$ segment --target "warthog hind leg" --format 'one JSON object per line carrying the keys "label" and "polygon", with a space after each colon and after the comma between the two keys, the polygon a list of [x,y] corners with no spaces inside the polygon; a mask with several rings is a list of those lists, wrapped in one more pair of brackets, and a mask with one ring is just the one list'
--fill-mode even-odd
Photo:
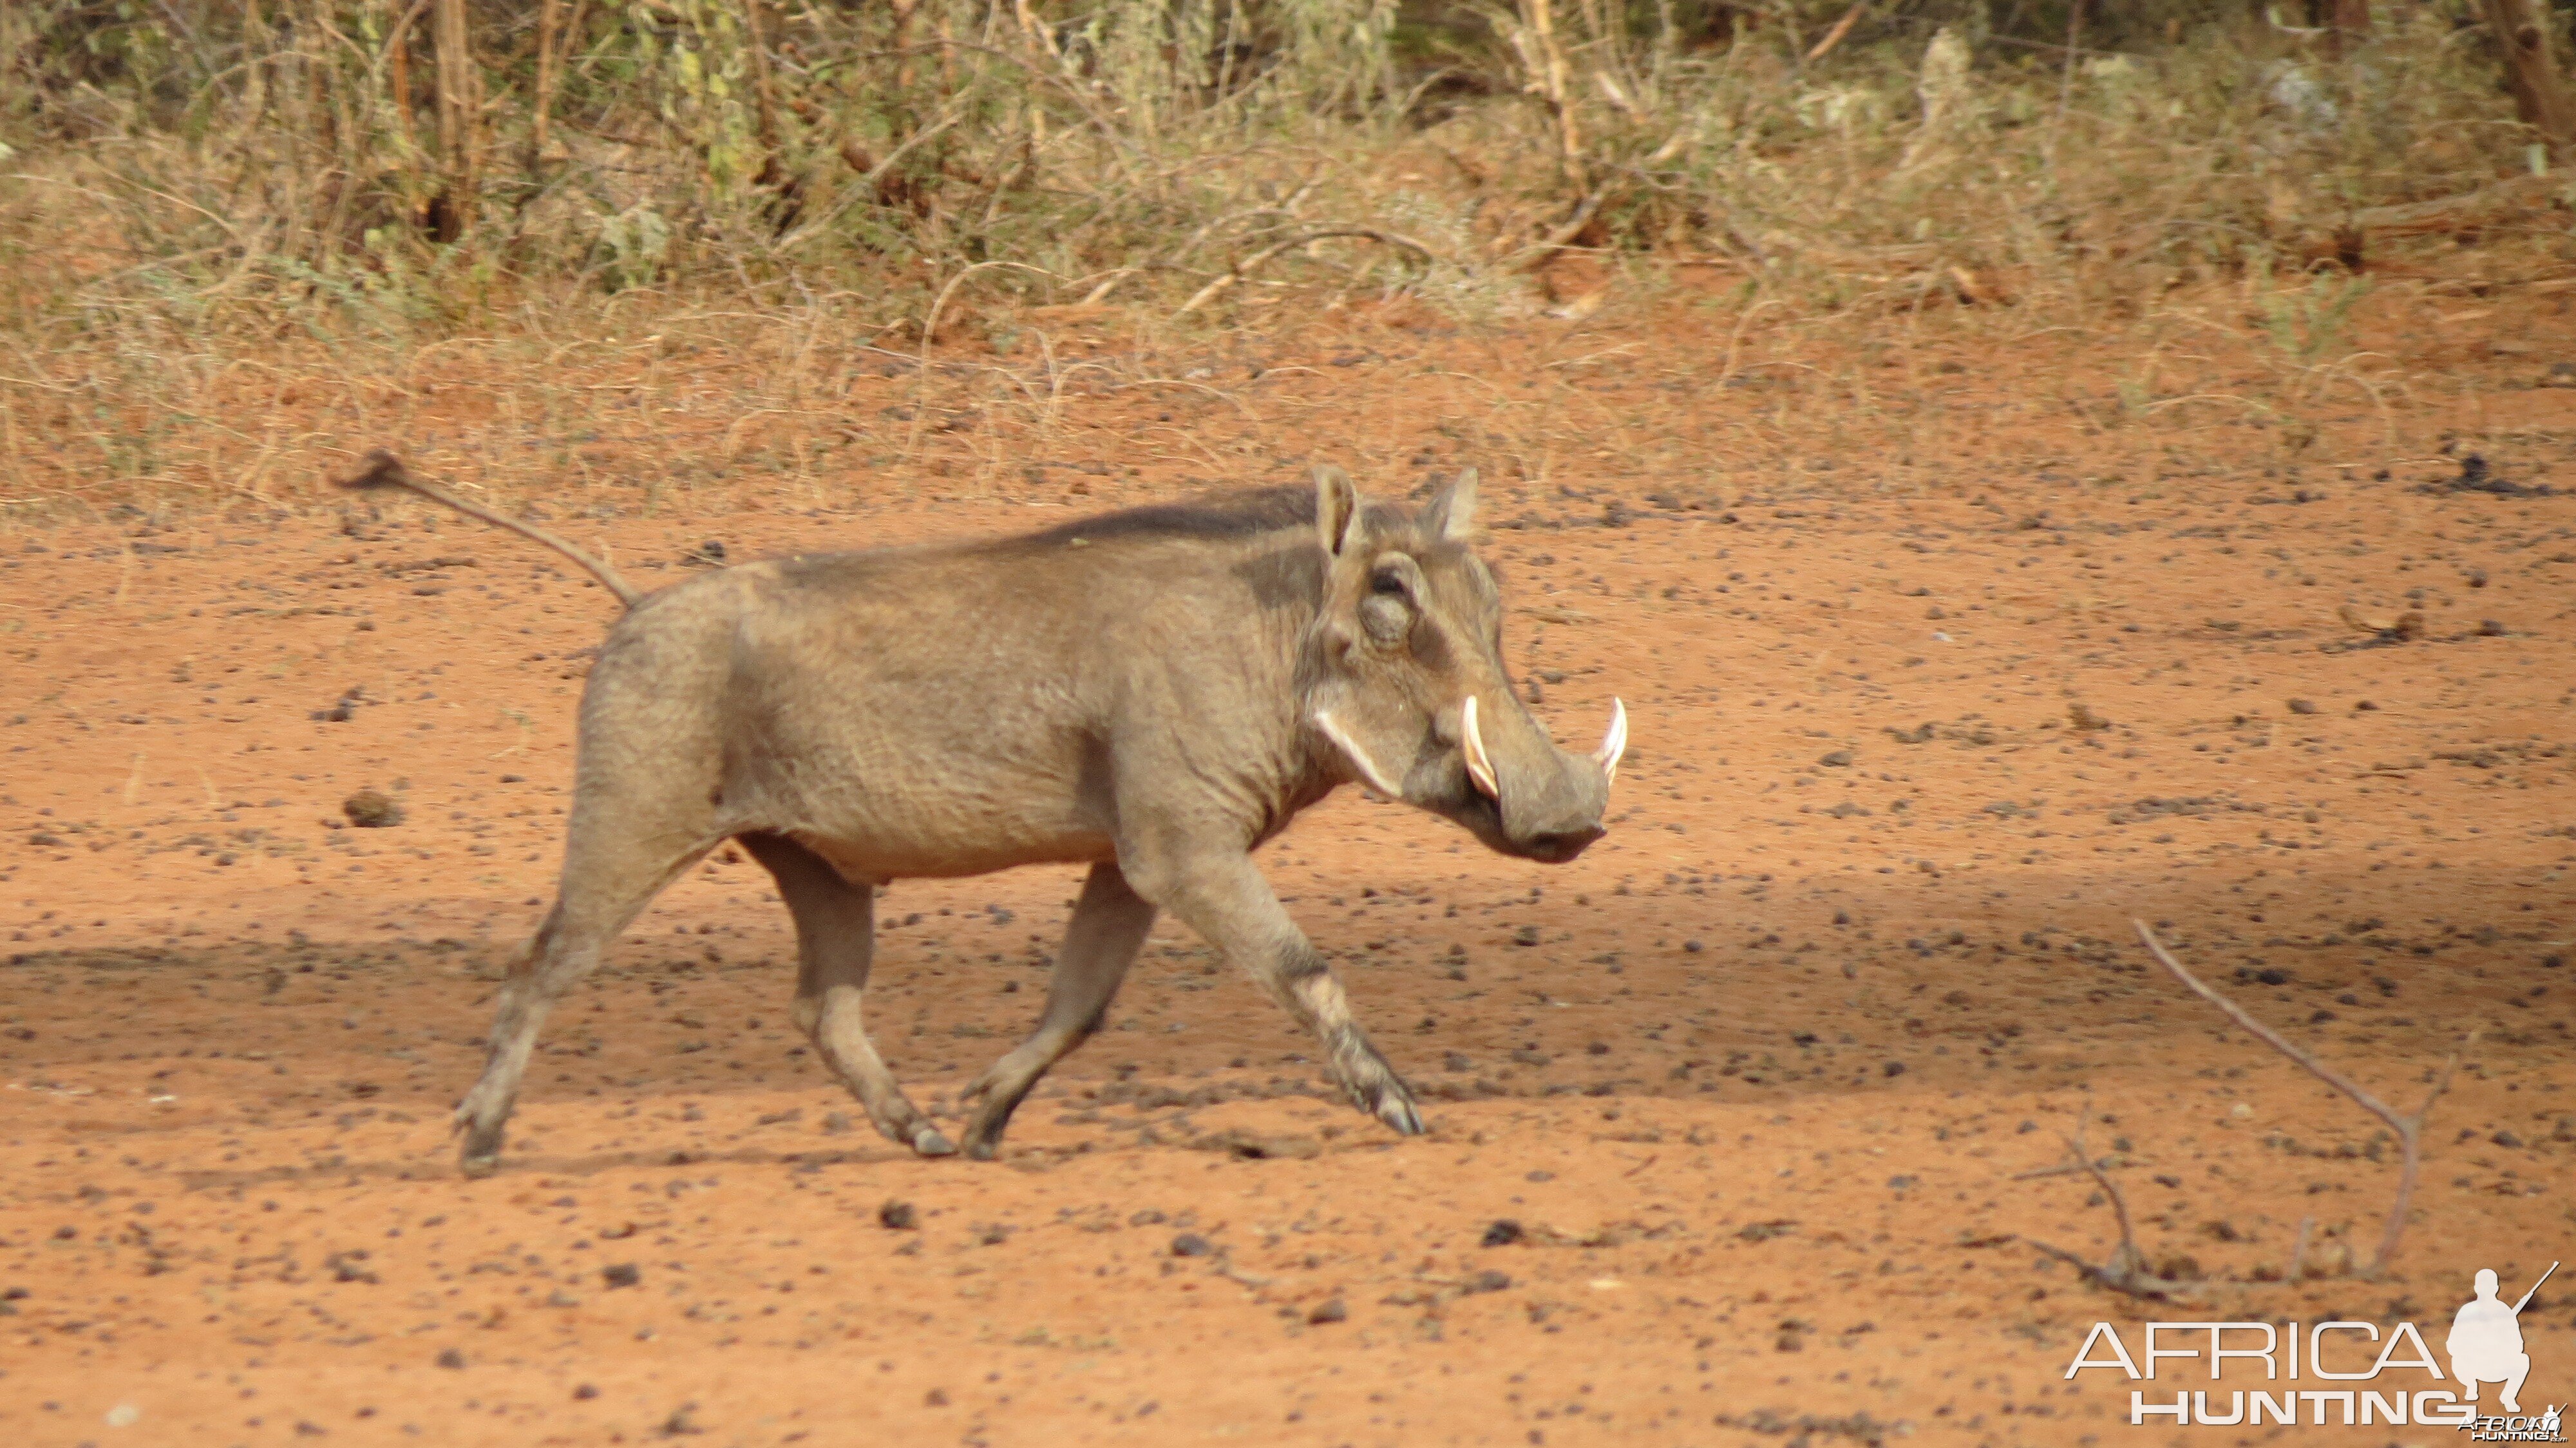
{"label": "warthog hind leg", "polygon": [[570,844],[560,894],[532,941],[513,963],[500,993],[484,1071],[456,1109],[455,1128],[464,1137],[459,1164],[468,1175],[484,1176],[495,1168],[506,1125],[538,1033],[555,999],[594,968],[605,948],[669,882],[704,854],[712,840],[678,852],[654,851],[628,836],[576,830]]}
{"label": "warthog hind leg", "polygon": [[1401,1134],[1420,1134],[1426,1129],[1410,1091],[1353,1019],[1344,989],[1321,956],[1294,923],[1249,857],[1211,853],[1177,862],[1168,875],[1154,871],[1157,899],[1243,968],[1275,1000],[1320,1038],[1328,1073],[1358,1107]]}
{"label": "warthog hind leg", "polygon": [[892,1140],[928,1157],[953,1154],[955,1147],[904,1094],[866,1034],[861,1006],[873,955],[873,888],[849,883],[832,866],[804,846],[782,835],[757,833],[738,836],[742,846],[771,873],[795,921],[801,968],[792,1015],[825,1061],[859,1100],[878,1129]]}
{"label": "warthog hind leg", "polygon": [[1154,920],[1157,909],[1134,893],[1115,863],[1094,865],[1073,913],[1051,978],[1049,997],[1041,1023],[1034,1035],[981,1074],[963,1093],[973,1110],[962,1140],[967,1156],[990,1160],[1014,1111],[1047,1069],[1096,1031]]}

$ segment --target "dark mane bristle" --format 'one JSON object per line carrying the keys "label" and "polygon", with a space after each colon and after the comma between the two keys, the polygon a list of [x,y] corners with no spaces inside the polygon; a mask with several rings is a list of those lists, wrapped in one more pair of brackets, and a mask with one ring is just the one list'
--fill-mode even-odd
{"label": "dark mane bristle", "polygon": [[1207,494],[1195,499],[1130,508],[1073,521],[1027,536],[1032,542],[1060,543],[1076,537],[1097,541],[1139,537],[1238,538],[1290,527],[1314,525],[1315,492],[1310,486],[1291,485]]}

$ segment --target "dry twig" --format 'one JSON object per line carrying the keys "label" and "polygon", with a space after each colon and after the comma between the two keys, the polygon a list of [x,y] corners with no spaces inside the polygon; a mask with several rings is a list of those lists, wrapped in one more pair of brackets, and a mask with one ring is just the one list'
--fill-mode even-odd
{"label": "dry twig", "polygon": [[2402,1148],[2400,1178],[2377,1253],[2361,1275],[2374,1276],[2385,1269],[2394,1255],[2406,1224],[2406,1215],[2419,1170],[2422,1127],[2434,1103],[2446,1091],[2458,1059],[2455,1053],[2448,1059],[2421,1107],[2412,1116],[2402,1116],[2349,1078],[2300,1049],[2217,990],[2197,978],[2172,955],[2143,921],[2132,921],[2137,933],[2154,958],[2181,983],[2213,1004],[2237,1024],[2383,1121],[2398,1136]]}
{"label": "dry twig", "polygon": [[1361,227],[1330,227],[1303,231],[1273,243],[1253,253],[1208,282],[1173,314],[1175,320],[1188,315],[1226,290],[1239,283],[1251,272],[1285,251],[1317,241],[1344,237],[1364,239],[1413,253],[1429,263],[1436,255],[1422,244],[1392,233]]}
{"label": "dry twig", "polygon": [[2166,1277],[2150,1270],[2135,1240],[2133,1223],[2123,1194],[2103,1166],[2085,1149],[2084,1136],[2092,1117],[2092,1101],[2088,1095],[2081,1109],[2076,1130],[2071,1136],[2061,1136],[2072,1159],[2059,1168],[2024,1175],[2033,1176],[2078,1170],[2089,1174],[2110,1200],[2119,1230],[2119,1241],[2106,1262],[2099,1264],[2038,1239],[2024,1238],[2040,1251],[2073,1265],[2098,1285],[2137,1297],[2163,1299],[2186,1295],[2196,1289],[2197,1283]]}

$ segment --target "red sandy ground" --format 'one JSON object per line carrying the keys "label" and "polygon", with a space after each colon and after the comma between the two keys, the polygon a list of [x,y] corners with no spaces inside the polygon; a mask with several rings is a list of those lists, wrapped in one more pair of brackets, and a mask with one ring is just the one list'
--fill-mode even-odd
{"label": "red sandy ground", "polygon": [[[1589,739],[1619,693],[1635,723],[1611,837],[1558,870],[1495,859],[1436,821],[1345,792],[1267,850],[1267,865],[1436,1123],[1400,1142],[1321,1093],[1308,1043],[1186,933],[1158,929],[1113,1018],[1024,1108],[1000,1164],[915,1160],[858,1128],[788,1022],[790,937],[756,866],[714,861],[665,896],[549,1027],[499,1176],[457,1176],[445,1113],[475,1072],[496,977],[551,889],[582,658],[608,616],[605,594],[518,540],[403,505],[343,522],[336,504],[22,527],[0,551],[0,1436],[14,1443],[963,1443],[2456,1443],[2449,1428],[2131,1428],[2125,1380],[2064,1371],[2094,1321],[2209,1320],[2415,1319],[2436,1343],[2480,1266],[2519,1289],[2576,1245],[2571,1006],[2576,393],[2529,384],[2576,343],[2566,306],[2390,299],[2363,337],[2412,383],[2318,402],[2312,442],[2195,405],[2119,423],[2113,383],[2140,363],[2096,338],[1853,323],[1714,382],[1727,328],[1640,316],[1467,334],[1355,321],[1342,340],[1272,342],[1273,381],[1185,407],[1171,431],[1243,441],[1244,477],[1270,481],[1318,446],[1395,492],[1462,461],[1484,465],[1514,661],[1563,737]],[[847,459],[822,490],[713,485],[569,525],[653,585],[710,537],[739,557],[1024,528],[1184,489],[1216,465],[1122,451],[1173,395],[1079,403],[1060,472],[978,478],[912,457],[897,487]],[[918,1099],[945,1098],[1033,1022],[1072,873],[893,887],[871,1006],[876,1036]],[[2363,1279],[2397,1175],[2376,1123],[2151,969],[2132,917],[2292,1038],[2410,1111],[2456,1049],[2397,1264]],[[2207,1284],[2173,1305],[2106,1293],[2033,1242],[2102,1260],[2117,1230],[2095,1183],[2059,1166],[2085,1101],[2149,1260]],[[2566,1272],[2525,1313],[2533,1405],[2576,1398]],[[463,414],[406,445],[450,470],[508,439]],[[2551,497],[2424,494],[2471,453]],[[2162,363],[2161,394],[2226,391],[2238,357]],[[404,803],[397,828],[340,828],[340,801],[370,786]],[[2421,638],[2379,645],[2335,612],[2423,612]],[[2308,1217],[2310,1281],[2279,1281]],[[871,427],[908,384],[850,399]],[[675,416],[663,457],[713,445]]]}

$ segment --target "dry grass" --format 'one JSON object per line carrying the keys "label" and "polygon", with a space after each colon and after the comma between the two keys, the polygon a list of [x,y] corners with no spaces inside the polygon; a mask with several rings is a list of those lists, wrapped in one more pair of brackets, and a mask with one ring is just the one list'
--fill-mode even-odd
{"label": "dry grass", "polygon": [[[1807,61],[1841,5],[1708,41],[1664,8],[1636,15],[1538,1],[1408,40],[1391,9],[1150,7],[781,11],[755,54],[736,5],[668,0],[613,14],[574,7],[545,146],[535,145],[533,33],[492,25],[473,209],[452,245],[426,239],[443,176],[426,114],[425,43],[392,45],[393,0],[286,6],[254,33],[112,28],[116,64],[63,59],[63,34],[88,11],[65,0],[0,18],[0,52],[45,104],[0,119],[0,507],[21,514],[198,503],[298,506],[350,455],[388,440],[500,499],[592,489],[645,495],[748,472],[818,505],[860,463],[874,476],[988,486],[1083,426],[1134,431],[1120,407],[1160,393],[1242,408],[1224,377],[1183,375],[1238,345],[1396,306],[1476,327],[1638,305],[1716,309],[1731,329],[1714,381],[1795,350],[1818,319],[1880,316],[1896,338],[1934,312],[1970,329],[2088,328],[2120,340],[2121,380],[2098,425],[2152,424],[2214,405],[2287,426],[2325,398],[2387,410],[2401,380],[2351,346],[2349,317],[2368,287],[2508,283],[2570,270],[2562,186],[2544,180],[2483,222],[2466,270],[2450,235],[2389,239],[2355,228],[2356,213],[2492,187],[2526,152],[2478,37],[2427,6],[2337,62],[2262,26],[2179,22],[2169,43],[2052,51],[1876,20]],[[2168,387],[2213,287],[2242,288],[2227,340],[2263,361],[2264,384],[2203,395]],[[1308,421],[1271,411],[1263,427],[1292,449]],[[1202,447],[1202,473],[1241,463]]]}

